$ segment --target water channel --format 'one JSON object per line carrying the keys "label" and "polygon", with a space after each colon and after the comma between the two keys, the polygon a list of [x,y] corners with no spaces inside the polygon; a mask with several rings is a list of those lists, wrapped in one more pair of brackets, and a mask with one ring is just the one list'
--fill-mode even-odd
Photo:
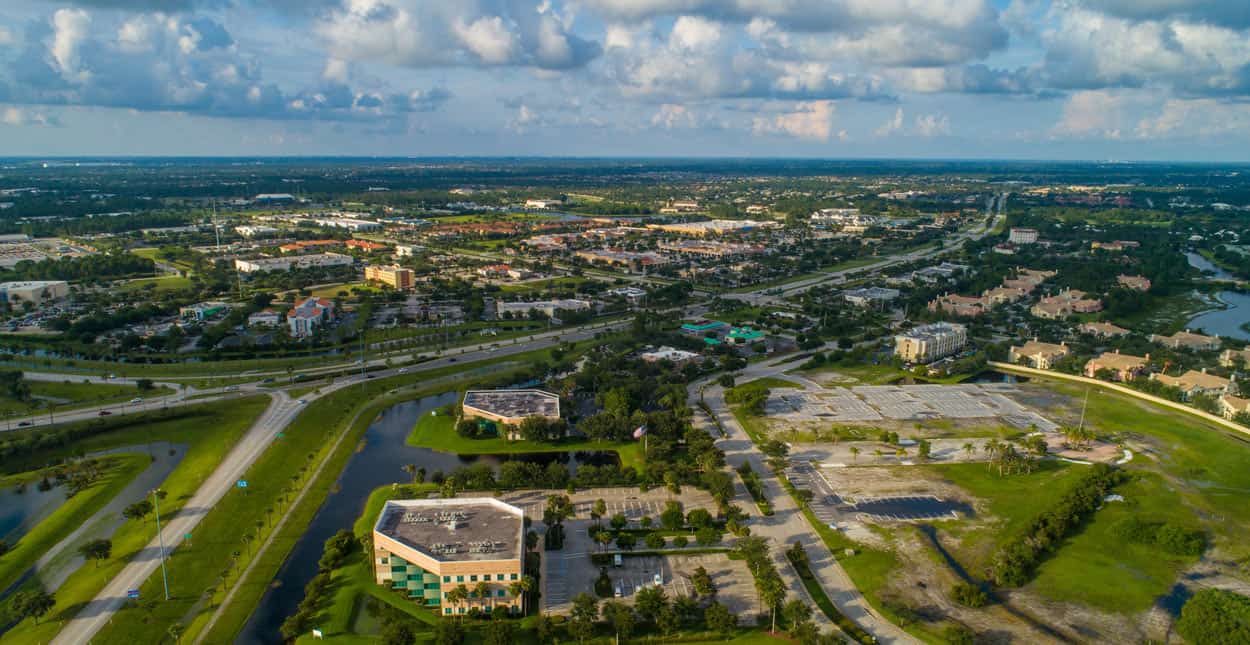
{"label": "water channel", "polygon": [[340,529],[350,529],[362,511],[369,496],[375,489],[393,483],[407,483],[411,477],[401,469],[406,464],[413,464],[429,473],[440,471],[449,473],[460,467],[475,463],[486,463],[496,468],[508,459],[521,459],[542,463],[561,462],[574,473],[579,461],[599,465],[616,459],[615,453],[580,453],[558,452],[521,455],[459,455],[409,446],[404,442],[419,418],[440,407],[457,401],[457,393],[451,392],[395,405],[382,412],[365,431],[363,448],[354,453],[314,517],[289,555],[235,642],[247,645],[281,642],[280,627],[285,618],[294,613],[304,594],[304,587],[317,574],[317,564],[323,552],[324,542]]}
{"label": "water channel", "polygon": [[1250,333],[1243,326],[1250,322],[1250,294],[1231,291],[1222,291],[1215,297],[1223,304],[1223,308],[1204,311],[1196,315],[1187,322],[1186,326],[1191,329],[1202,329],[1206,334],[1223,336],[1245,340],[1250,340]]}
{"label": "water channel", "polygon": [[[0,598],[4,598],[37,571],[45,588],[54,591],[85,562],[76,548],[91,539],[110,538],[124,522],[120,514],[123,507],[144,497],[147,492],[165,480],[185,456],[185,443],[154,442],[147,444],[132,445],[90,453],[85,457],[98,457],[110,454],[130,453],[137,454],[147,453],[153,458],[151,463],[116,495],[85,520],[66,537],[54,545],[39,559],[34,567],[6,589],[0,590]],[[38,490],[37,482],[31,481],[19,492],[17,486],[0,491],[0,535],[12,545],[66,502],[64,486],[55,486],[45,491]]]}

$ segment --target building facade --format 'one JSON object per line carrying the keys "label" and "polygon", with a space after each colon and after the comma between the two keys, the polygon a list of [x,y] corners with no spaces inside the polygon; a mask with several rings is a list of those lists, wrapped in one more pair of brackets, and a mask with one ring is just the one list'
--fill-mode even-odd
{"label": "building facade", "polygon": [[387,285],[397,290],[411,290],[414,285],[414,272],[410,269],[397,266],[388,266],[372,265],[365,268],[365,277],[367,282],[375,282]]}
{"label": "building facade", "polygon": [[895,337],[895,355],[908,362],[915,363],[927,363],[937,359],[957,353],[967,343],[967,328],[961,324],[945,322],[940,322],[918,327]]}
{"label": "building facade", "polygon": [[[433,609],[443,616],[463,615],[476,608],[484,613],[500,611],[517,612],[522,608],[522,597],[512,594],[511,585],[521,580],[524,573],[524,514],[521,509],[492,498],[451,498],[445,499],[393,500],[386,502],[373,528],[373,563],[375,581],[405,595],[409,600]],[[464,588],[464,599],[456,598],[460,587]]]}

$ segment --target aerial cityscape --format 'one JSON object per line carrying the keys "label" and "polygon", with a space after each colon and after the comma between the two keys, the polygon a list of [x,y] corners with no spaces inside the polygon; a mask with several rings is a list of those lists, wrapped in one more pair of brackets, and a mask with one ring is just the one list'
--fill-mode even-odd
{"label": "aerial cityscape", "polygon": [[1250,644],[1250,137],[1250,3],[1220,1],[880,0],[10,0],[0,15],[0,645],[374,643],[387,645],[858,644]]}

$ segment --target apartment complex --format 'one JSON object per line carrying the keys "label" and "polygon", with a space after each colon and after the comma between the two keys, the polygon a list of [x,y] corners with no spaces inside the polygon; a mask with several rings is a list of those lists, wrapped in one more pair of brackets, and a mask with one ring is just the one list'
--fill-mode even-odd
{"label": "apartment complex", "polygon": [[915,363],[927,363],[957,353],[967,343],[967,329],[964,325],[946,322],[939,322],[918,327],[895,337],[895,355],[908,362]]}
{"label": "apartment complex", "polygon": [[1051,369],[1056,362],[1069,354],[1071,350],[1064,344],[1056,344],[1040,342],[1035,339],[1025,343],[1021,346],[1010,346],[1008,354],[1008,362],[1015,364],[1025,362],[1031,367],[1038,369]]}
{"label": "apartment complex", "polygon": [[287,316],[291,336],[298,338],[306,337],[312,335],[316,329],[322,326],[333,318],[334,312],[334,301],[324,298],[316,298],[310,297],[289,310]]}
{"label": "apartment complex", "polygon": [[[438,609],[446,616],[466,614],[472,606],[486,613],[520,611],[521,598],[511,593],[510,585],[520,580],[523,574],[524,548],[524,514],[521,509],[492,498],[451,498],[447,499],[395,500],[386,502],[373,528],[373,567],[377,584],[405,591],[408,599],[427,607]],[[463,585],[467,598],[453,602],[448,594]]]}

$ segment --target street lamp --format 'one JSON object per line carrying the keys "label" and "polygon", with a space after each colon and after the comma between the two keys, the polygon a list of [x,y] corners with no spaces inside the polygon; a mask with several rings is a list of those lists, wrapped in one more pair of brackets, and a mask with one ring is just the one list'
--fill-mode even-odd
{"label": "street lamp", "polygon": [[160,551],[160,556],[162,576],[164,588],[165,600],[170,600],[167,574],[165,561],[166,557],[165,547],[163,541],[163,534],[161,530],[159,503],[159,489],[152,489],[152,494],[154,506]]}

